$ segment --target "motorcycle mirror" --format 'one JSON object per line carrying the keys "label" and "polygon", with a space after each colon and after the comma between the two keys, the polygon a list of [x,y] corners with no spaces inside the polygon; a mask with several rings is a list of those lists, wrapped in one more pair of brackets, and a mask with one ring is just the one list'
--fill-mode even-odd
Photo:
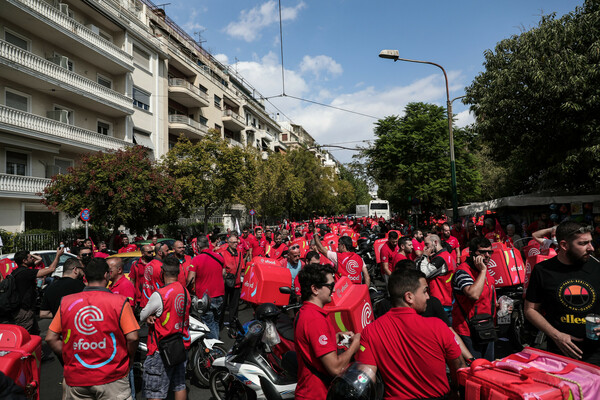
{"label": "motorcycle mirror", "polygon": [[280,293],[285,294],[290,294],[292,293],[292,289],[289,287],[280,287],[279,289]]}

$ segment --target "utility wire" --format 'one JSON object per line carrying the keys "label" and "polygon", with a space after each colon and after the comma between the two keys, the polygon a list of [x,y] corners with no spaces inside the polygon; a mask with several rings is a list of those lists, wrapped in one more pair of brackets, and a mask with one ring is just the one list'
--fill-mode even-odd
{"label": "utility wire", "polygon": [[298,100],[311,103],[322,106],[354,114],[374,119],[378,119],[380,118],[374,116],[347,109],[326,104],[302,98],[296,97],[291,95],[283,94],[283,97],[289,97]]}
{"label": "utility wire", "polygon": [[281,1],[282,0],[279,0],[279,14],[280,36],[280,47],[281,59],[282,81],[282,93],[285,97],[285,86],[284,65],[283,44],[282,23]]}

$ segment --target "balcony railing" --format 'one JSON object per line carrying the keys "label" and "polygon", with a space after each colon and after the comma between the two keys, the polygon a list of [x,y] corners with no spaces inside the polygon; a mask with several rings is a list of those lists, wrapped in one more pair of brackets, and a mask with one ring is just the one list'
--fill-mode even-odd
{"label": "balcony railing", "polygon": [[228,137],[227,139],[231,145],[239,146],[240,147],[244,147],[244,145],[240,142],[232,138],[230,138]]}
{"label": "balcony railing", "polygon": [[202,98],[208,102],[208,95],[200,90],[200,89],[196,87],[189,82],[183,79],[177,78],[170,78],[169,81],[169,86],[172,87],[180,87],[188,89],[190,91],[196,95]]}
{"label": "balcony railing", "polygon": [[231,117],[239,122],[244,125],[245,125],[245,122],[243,118],[238,114],[232,110],[228,109],[227,109],[223,111],[223,117]]}
{"label": "balcony railing", "polygon": [[65,31],[70,35],[74,35],[93,47],[94,47],[116,59],[121,63],[133,70],[133,57],[109,41],[92,32],[90,29],[64,14],[44,1],[34,0],[7,0],[17,6],[26,7],[40,15],[39,19],[52,25],[56,25],[57,29]]}
{"label": "balcony railing", "polygon": [[169,123],[175,123],[184,124],[192,127],[200,131],[205,134],[209,133],[208,132],[208,127],[186,116],[182,115],[178,115],[172,114],[174,115],[169,115]]}
{"label": "balcony railing", "polygon": [[100,134],[96,132],[76,127],[36,115],[0,105],[0,126],[9,130],[13,127],[22,131],[24,130],[37,132],[49,138],[59,138],[61,142],[74,142],[101,150],[109,149],[114,150],[120,149],[133,143],[112,137]]}
{"label": "balcony railing", "polygon": [[23,72],[36,76],[42,75],[41,78],[47,81],[69,86],[75,93],[82,93],[85,97],[93,98],[102,103],[108,104],[129,114],[133,114],[133,100],[124,95],[59,66],[45,59],[24,50],[5,41],[0,40],[0,64],[4,64]]}
{"label": "balcony railing", "polygon": [[50,179],[28,176],[15,175],[0,173],[0,196],[2,196],[4,192],[34,194],[43,192],[44,188],[50,183]]}

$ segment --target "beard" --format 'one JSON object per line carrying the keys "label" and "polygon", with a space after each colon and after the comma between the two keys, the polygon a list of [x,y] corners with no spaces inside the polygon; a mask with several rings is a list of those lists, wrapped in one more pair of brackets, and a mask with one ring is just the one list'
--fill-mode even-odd
{"label": "beard", "polygon": [[585,253],[584,255],[580,256],[579,256],[574,252],[570,249],[566,250],[565,255],[570,262],[577,265],[583,264],[588,261],[590,257],[590,253]]}

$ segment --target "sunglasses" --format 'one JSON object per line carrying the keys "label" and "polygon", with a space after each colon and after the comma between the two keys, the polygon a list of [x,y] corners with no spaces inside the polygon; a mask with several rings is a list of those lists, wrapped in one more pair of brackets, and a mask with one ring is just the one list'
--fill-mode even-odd
{"label": "sunglasses", "polygon": [[335,282],[334,282],[327,284],[323,284],[322,287],[327,287],[331,290],[329,291],[332,292],[334,291]]}
{"label": "sunglasses", "polygon": [[292,250],[299,249],[299,245],[294,245],[290,247],[289,250]]}
{"label": "sunglasses", "polygon": [[492,255],[494,251],[495,250],[484,250],[478,249],[477,251],[482,254],[486,254],[487,253],[488,255]]}

